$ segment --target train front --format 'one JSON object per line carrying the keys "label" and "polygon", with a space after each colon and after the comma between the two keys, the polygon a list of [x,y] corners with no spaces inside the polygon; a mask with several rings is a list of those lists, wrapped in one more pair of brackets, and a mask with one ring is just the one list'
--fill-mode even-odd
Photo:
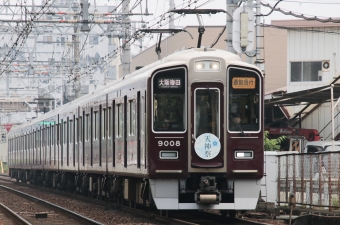
{"label": "train front", "polygon": [[241,62],[238,57],[225,51],[196,49],[191,51],[192,57],[184,54],[184,58],[188,59],[187,64],[169,66],[154,72],[149,82],[151,88],[148,120],[150,125],[148,132],[149,182],[153,199],[158,209],[166,210],[193,209],[241,210],[254,209],[258,201],[264,164],[263,141],[263,76],[254,66]]}

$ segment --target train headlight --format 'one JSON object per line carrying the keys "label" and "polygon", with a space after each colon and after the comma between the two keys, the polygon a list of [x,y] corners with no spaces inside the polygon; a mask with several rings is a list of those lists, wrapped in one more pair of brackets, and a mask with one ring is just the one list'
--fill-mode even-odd
{"label": "train headlight", "polygon": [[205,64],[200,62],[196,62],[195,65],[196,71],[203,70],[204,70],[205,66]]}
{"label": "train headlight", "polygon": [[254,158],[254,154],[252,150],[237,150],[234,155],[235,159],[252,159]]}
{"label": "train headlight", "polygon": [[210,69],[217,71],[219,71],[220,67],[219,62],[213,62],[209,64]]}
{"label": "train headlight", "polygon": [[205,60],[203,61],[196,61],[195,64],[195,71],[200,72],[207,72],[220,71],[220,62],[218,61]]}

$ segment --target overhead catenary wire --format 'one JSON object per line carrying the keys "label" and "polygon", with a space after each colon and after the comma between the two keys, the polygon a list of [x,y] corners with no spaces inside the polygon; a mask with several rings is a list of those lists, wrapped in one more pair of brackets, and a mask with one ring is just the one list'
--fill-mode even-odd
{"label": "overhead catenary wire", "polygon": [[[106,61],[112,58],[113,57],[117,57],[115,56],[119,55],[119,51],[117,52],[110,52],[114,54],[108,54],[103,57],[102,57],[95,62],[91,64],[92,67],[96,65],[98,66],[99,65],[107,64],[108,62]],[[153,24],[150,24],[150,26],[155,27],[159,27],[157,28],[164,26],[168,24],[169,23],[162,20],[160,20]],[[90,68],[88,65],[85,69],[85,72],[91,73],[92,72],[94,68]],[[129,40],[132,42],[133,44],[137,37],[133,37],[133,38]],[[174,20],[181,18],[184,15],[180,15]],[[194,3],[191,1],[187,1],[188,5]],[[166,18],[166,13],[164,13],[162,19]],[[137,31],[133,31],[133,29],[130,30],[135,33]],[[86,40],[83,45],[84,48],[86,42]],[[211,1],[207,1],[205,2],[209,2]],[[101,40],[102,41],[104,38],[101,39]],[[87,48],[83,49],[86,50]],[[93,48],[93,47],[94,46],[90,47]],[[69,81],[72,82],[72,80]],[[116,9],[118,8],[117,6]],[[88,74],[83,74],[86,75]],[[120,47],[119,49],[121,49]],[[196,1],[195,2],[196,4]]]}
{"label": "overhead catenary wire", "polygon": [[333,19],[332,17],[326,18],[328,19],[323,19],[319,17],[315,16],[307,16],[303,14],[296,13],[291,11],[280,9],[282,8],[276,8],[267,3],[265,3],[261,1],[261,5],[262,5],[271,9],[273,10],[271,11],[278,11],[286,15],[289,15],[297,18],[301,18],[305,20],[311,20],[318,21],[324,23],[331,22],[336,23],[340,23],[340,19]]}
{"label": "overhead catenary wire", "polygon": [[[25,42],[33,27],[33,22],[34,20],[37,16],[37,14],[33,16],[33,19],[31,16],[31,20],[27,23],[25,27],[22,31],[18,36],[16,40],[12,46],[10,50],[3,59],[1,63],[4,62],[13,51],[14,48],[16,52],[13,58],[12,56],[10,61],[5,68],[1,71],[0,76],[1,77],[2,75],[7,69],[11,63],[16,57],[16,56],[19,52],[17,49],[18,45],[19,47],[19,51],[22,47],[24,42]],[[45,5],[43,5],[38,13],[38,15],[40,11],[44,10],[45,6],[48,4],[46,1]],[[50,4],[53,4],[55,0],[52,0],[54,1]],[[50,8],[48,7],[45,9],[47,10]],[[41,14],[40,17],[42,16]]]}
{"label": "overhead catenary wire", "polygon": [[[80,75],[80,77],[86,76],[94,70],[93,66],[97,66],[96,67],[108,62],[105,60],[108,60],[113,57],[116,57],[125,46],[127,43],[132,44],[139,38],[135,38],[138,33],[138,31],[131,35],[131,36],[129,40],[121,46],[112,52],[100,58],[96,61],[90,65],[88,65],[83,68],[84,70]],[[168,21],[162,24],[157,22],[150,26],[149,28],[156,26],[160,27],[168,24],[170,22]],[[211,2],[211,0],[207,0],[200,5],[199,6],[195,6],[195,8],[198,8],[210,2]],[[60,85],[60,86],[44,94],[43,96],[47,96],[46,95],[51,93],[58,88],[59,88],[64,85]],[[70,79],[70,80],[66,82],[69,83],[74,82],[74,79]],[[184,16],[182,15],[177,16],[174,20],[178,18]],[[184,7],[185,8],[190,6],[190,4],[189,4]],[[195,3],[199,1],[200,0],[196,0]],[[165,14],[168,12],[164,13]]]}

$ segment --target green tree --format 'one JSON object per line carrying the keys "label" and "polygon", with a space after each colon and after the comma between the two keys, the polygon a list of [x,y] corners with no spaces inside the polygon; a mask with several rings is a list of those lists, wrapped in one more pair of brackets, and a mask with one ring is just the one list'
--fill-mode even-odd
{"label": "green tree", "polygon": [[280,143],[281,143],[287,138],[286,136],[282,136],[277,138],[270,139],[268,138],[269,132],[267,131],[265,131],[264,136],[264,149],[265,151],[269,151],[280,150]]}

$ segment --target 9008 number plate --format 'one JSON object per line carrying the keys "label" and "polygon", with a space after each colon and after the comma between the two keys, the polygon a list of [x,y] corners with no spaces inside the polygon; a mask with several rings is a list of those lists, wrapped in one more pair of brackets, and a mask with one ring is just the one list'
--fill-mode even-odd
{"label": "9008 number plate", "polygon": [[159,140],[158,142],[158,146],[161,147],[166,146],[164,147],[171,146],[171,147],[174,146],[179,147],[180,145],[180,141],[178,140],[168,140],[162,141],[164,140]]}

